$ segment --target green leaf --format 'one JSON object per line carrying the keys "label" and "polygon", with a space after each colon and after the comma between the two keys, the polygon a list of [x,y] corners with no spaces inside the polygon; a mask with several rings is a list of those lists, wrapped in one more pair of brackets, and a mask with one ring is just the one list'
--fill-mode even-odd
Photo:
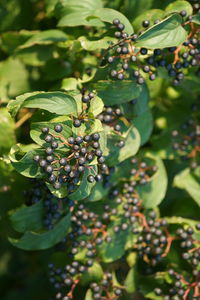
{"label": "green leaf", "polygon": [[192,22],[198,24],[200,24],[200,13],[198,13],[192,17]]}
{"label": "green leaf", "polygon": [[37,108],[43,109],[48,111],[52,113],[55,113],[59,115],[67,115],[71,114],[76,115],[77,111],[77,108],[75,100],[70,96],[64,93],[60,92],[52,92],[42,93],[42,92],[35,95],[31,96],[26,99],[25,100],[22,106],[22,107]]}
{"label": "green leaf", "polygon": [[93,13],[93,15],[98,17],[102,21],[107,22],[112,24],[113,19],[119,19],[125,26],[125,30],[128,34],[132,34],[134,31],[132,26],[127,18],[122,14],[118,11],[113,9],[107,8],[101,8],[97,10]]}
{"label": "green leaf", "polygon": [[182,224],[180,225],[186,224],[195,228],[195,227],[198,222],[199,221],[197,221],[190,219],[181,217],[173,216],[171,217],[165,217],[165,218],[169,224]]}
{"label": "green leaf", "polygon": [[18,48],[25,48],[30,47],[34,45],[47,45],[58,42],[63,42],[67,40],[67,36],[63,31],[55,29],[50,29],[48,30],[36,32],[33,32],[33,35],[23,44]]}
{"label": "green leaf", "polygon": [[124,283],[126,291],[128,292],[126,293],[132,293],[136,291],[136,279],[137,273],[136,275],[136,270],[135,266],[131,268],[128,273]]}
{"label": "green leaf", "polygon": [[123,136],[123,141],[124,139],[125,144],[122,148],[116,147],[118,146],[113,144],[115,143],[113,142],[118,143],[116,142],[122,139],[117,139],[117,136],[108,136],[108,141],[109,155],[107,158],[107,162],[109,166],[113,166],[122,161],[136,154],[139,148],[140,144],[140,136],[136,128],[132,126],[131,126]]}
{"label": "green leaf", "polygon": [[[163,18],[165,13],[163,10],[159,9],[150,9],[145,11],[141,14],[136,17],[133,22],[133,25],[134,29],[138,31],[138,30],[143,29],[143,28],[142,24],[144,20],[149,20],[150,24],[150,26],[154,25],[154,21],[158,20],[159,18],[160,22]],[[146,6],[146,3],[145,4]]]}
{"label": "green leaf", "polygon": [[15,125],[11,117],[6,108],[1,108],[0,111],[0,155],[4,153],[10,152],[9,151],[10,149],[13,144],[15,144],[16,140],[15,135]]}
{"label": "green leaf", "polygon": [[96,39],[96,38],[92,40],[91,39],[89,40],[84,36],[82,36],[78,38],[78,41],[80,41],[81,47],[86,50],[89,51],[94,51],[102,49],[107,49],[109,46],[111,41],[112,42],[116,42],[116,39],[114,38],[108,37],[104,37],[100,39]]}
{"label": "green leaf", "polygon": [[155,161],[155,164],[158,168],[157,172],[154,174],[149,182],[142,186],[139,186],[137,189],[141,199],[142,199],[142,203],[145,208],[154,208],[159,205],[165,196],[166,193],[168,180],[167,175],[165,168],[165,167],[162,161],[159,157],[149,153],[148,154],[147,152],[145,156]]}
{"label": "green leaf", "polygon": [[17,47],[25,43],[35,32],[36,31],[21,30],[20,31],[14,32],[13,31],[9,32],[5,32],[1,34],[0,43],[0,47],[2,50],[10,55],[12,55],[14,51],[15,51]]}
{"label": "green leaf", "polygon": [[33,93],[28,93],[21,96],[16,99],[11,101],[8,106],[9,112],[13,115],[11,116],[15,116],[19,109],[23,107],[34,108],[38,108],[46,110],[52,113],[55,113],[59,115],[70,115],[68,114],[76,115],[77,113],[77,107],[75,99],[69,95],[66,94],[61,92],[35,92]]}
{"label": "green leaf", "polygon": [[7,108],[12,117],[14,118],[17,114],[26,98],[27,98],[33,95],[37,95],[39,93],[37,92],[33,92],[29,93],[26,93],[15,98],[17,99],[9,101],[8,106],[7,104]]}
{"label": "green leaf", "polygon": [[75,0],[61,0],[57,6],[56,11],[60,18],[57,26],[60,27],[64,27],[85,26],[103,26],[103,24],[99,19],[92,17],[95,11],[96,10],[102,7],[102,1],[100,0],[94,0],[96,1],[90,0],[85,1]]}
{"label": "green leaf", "polygon": [[102,98],[100,98],[96,96],[96,97],[93,98],[90,102],[90,104],[88,112],[93,114],[95,116],[99,115],[103,110],[104,106],[104,104],[102,100],[100,99]]}
{"label": "green leaf", "polygon": [[188,168],[182,171],[182,172],[175,176],[174,181],[174,186],[179,187],[177,188],[185,189],[198,205],[200,206],[200,167],[198,167],[195,171],[194,173],[191,173],[190,169]]}
{"label": "green leaf", "polygon": [[47,249],[55,245],[61,241],[67,234],[69,232],[70,226],[70,214],[68,214],[59,221],[51,231],[40,233],[29,231],[24,234],[20,239],[9,238],[9,240],[13,246],[25,250],[42,250]]}
{"label": "green leaf", "polygon": [[141,145],[144,145],[149,139],[153,130],[153,118],[151,110],[149,109],[137,117],[132,121],[134,125],[137,129],[140,135],[141,139]]}
{"label": "green leaf", "polygon": [[140,35],[138,39],[137,38],[136,46],[142,47],[146,47],[151,49],[162,48],[170,47],[174,46],[178,46],[184,42],[187,38],[187,33],[181,25],[183,21],[182,17],[181,16],[177,14],[173,14],[158,24],[155,25],[150,28]]}
{"label": "green leaf", "polygon": [[81,284],[85,285],[90,283],[93,282],[99,282],[103,277],[103,271],[101,265],[96,262],[93,262],[95,263],[91,266],[93,267],[88,268],[88,269],[83,275],[81,278]]}
{"label": "green leaf", "polygon": [[178,0],[174,2],[169,4],[166,8],[165,11],[168,13],[179,13],[183,10],[185,10],[187,12],[187,16],[191,15],[193,13],[193,9],[191,4],[187,1],[183,0]]}
{"label": "green leaf", "polygon": [[23,206],[13,211],[9,211],[9,217],[13,227],[17,232],[23,233],[27,231],[33,231],[41,229],[43,225],[43,206],[42,201],[30,206]]}
{"label": "green leaf", "polygon": [[[56,136],[60,136],[54,131],[54,126],[59,122],[63,127],[62,133],[60,135],[64,137],[66,139],[70,136],[72,135],[72,128],[71,130],[72,125],[72,121],[71,120],[63,121],[65,122],[59,121],[61,122],[57,121],[51,120],[53,121],[45,122],[39,122],[31,123],[31,128],[30,135],[31,137],[34,141],[35,142],[41,146],[46,146],[47,144],[44,140],[45,134],[42,134],[41,129],[44,127],[48,127],[49,129],[49,133]],[[66,145],[61,145],[58,142],[59,146],[60,147],[56,148],[60,150],[67,147]],[[63,141],[61,140],[60,140],[61,142]]]}
{"label": "green leaf", "polygon": [[[26,149],[26,146],[20,144],[16,144],[18,145],[13,146],[10,151],[9,157],[15,170],[21,174],[27,177],[33,178],[38,177],[36,178],[41,178],[43,174],[43,172],[41,172],[41,168],[39,166],[33,159],[35,155],[39,155],[42,156],[43,154],[43,150],[39,149],[37,145],[33,144],[29,144],[29,149]],[[28,151],[31,147],[33,150]]]}
{"label": "green leaf", "polygon": [[149,92],[148,88],[146,84],[144,84],[143,86],[142,84],[141,90],[138,96],[139,97],[134,98],[132,104],[132,101],[125,103],[120,106],[123,113],[127,119],[134,119],[142,114],[148,110],[149,110]]}
{"label": "green leaf", "polygon": [[48,16],[52,14],[50,13],[53,13],[54,10],[56,5],[59,1],[60,0],[47,0],[49,1],[45,1],[45,6],[46,12]]}
{"label": "green leaf", "polygon": [[85,300],[93,300],[92,291],[91,289],[88,289],[85,296]]}
{"label": "green leaf", "polygon": [[13,97],[14,97],[29,90],[30,90],[30,83],[29,81],[31,77],[31,75],[26,68],[22,62],[16,58],[10,57],[9,58],[1,62],[0,63],[0,97],[4,103],[8,98]]}
{"label": "green leaf", "polygon": [[157,300],[163,300],[163,297],[162,296],[158,296],[153,292],[151,292],[147,294],[144,296],[148,299]]}
{"label": "green leaf", "polygon": [[104,187],[102,183],[98,182],[93,188],[88,198],[87,197],[88,201],[98,201],[100,200],[108,194],[109,190]]}
{"label": "green leaf", "polygon": [[131,248],[134,244],[137,238],[137,236],[133,234],[130,225],[127,230],[123,231],[124,230],[120,230],[118,233],[114,232],[114,226],[119,225],[119,226],[122,224],[123,220],[120,220],[113,222],[108,225],[108,233],[112,240],[110,243],[106,242],[99,246],[99,251],[98,249],[99,255],[100,255],[103,262],[108,263],[109,263],[121,258],[124,254],[126,250],[126,249]]}
{"label": "green leaf", "polygon": [[71,78],[67,78],[63,79],[61,85],[61,89],[67,91],[72,90],[76,90],[78,85],[78,80],[72,77]]}
{"label": "green leaf", "polygon": [[103,100],[105,105],[113,105],[125,103],[130,101],[138,97],[140,94],[142,87],[135,82],[126,80],[122,81],[115,81],[101,80],[94,84],[94,88],[97,92],[98,96]]}
{"label": "green leaf", "polygon": [[93,165],[89,165],[91,166],[87,167],[85,171],[82,179],[81,182],[76,191],[69,195],[69,198],[73,200],[80,200],[84,199],[89,196],[91,191],[95,184],[95,181],[94,183],[90,183],[87,181],[87,177],[90,175],[91,175],[95,176],[97,173],[97,167]]}
{"label": "green leaf", "polygon": [[36,66],[36,67],[45,66],[46,63],[54,58],[54,54],[56,49],[54,44],[46,45],[41,45],[37,44],[39,45],[34,45],[29,47],[23,48],[17,48],[15,53],[16,57],[20,59],[25,65]]}

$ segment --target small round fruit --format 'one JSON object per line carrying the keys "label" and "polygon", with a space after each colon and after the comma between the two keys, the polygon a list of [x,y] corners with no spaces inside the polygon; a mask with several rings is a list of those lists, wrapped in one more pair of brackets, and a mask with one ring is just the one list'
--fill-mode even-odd
{"label": "small round fruit", "polygon": [[84,95],[82,98],[82,102],[87,103],[91,100],[90,99],[89,95]]}
{"label": "small round fruit", "polygon": [[53,186],[55,189],[60,189],[61,187],[61,183],[59,182],[55,182]]}
{"label": "small round fruit", "polygon": [[103,178],[101,174],[97,174],[95,177],[95,179],[97,182],[102,181]]}
{"label": "small round fruit", "polygon": [[43,159],[41,159],[39,163],[40,167],[46,167],[47,163],[47,161]]}
{"label": "small round fruit", "polygon": [[65,166],[67,163],[67,162],[66,158],[61,158],[59,161],[59,162],[61,166]]}
{"label": "small round fruit", "polygon": [[118,19],[114,19],[113,21],[113,25],[115,25],[116,26],[120,24],[120,20]]}
{"label": "small round fruit", "polygon": [[62,125],[58,124],[56,126],[55,124],[54,131],[58,133],[62,132],[63,128]]}
{"label": "small round fruit", "polygon": [[93,141],[97,141],[101,138],[100,137],[99,133],[96,133],[92,134],[92,139]]}
{"label": "small round fruit", "polygon": [[74,137],[69,137],[68,140],[69,145],[70,144],[74,144],[75,140]]}
{"label": "small round fruit", "polygon": [[79,119],[75,119],[73,123],[73,126],[77,128],[81,126],[81,121]]}
{"label": "small round fruit", "polygon": [[33,159],[35,160],[33,161],[39,162],[40,158],[40,156],[39,155],[35,155]]}
{"label": "small round fruit", "polygon": [[46,173],[47,173],[51,174],[53,171],[53,167],[51,165],[47,165],[45,168]]}
{"label": "small round fruit", "polygon": [[148,20],[144,20],[142,23],[143,27],[145,28],[149,27],[150,23]]}
{"label": "small round fruit", "polygon": [[49,143],[53,141],[53,137],[51,135],[47,135],[44,140],[48,143]]}
{"label": "small round fruit", "polygon": [[93,175],[89,175],[87,178],[87,180],[89,183],[93,183],[95,180],[94,176]]}
{"label": "small round fruit", "polygon": [[49,128],[48,127],[44,127],[41,129],[42,133],[47,134],[49,132]]}
{"label": "small round fruit", "polygon": [[186,17],[187,16],[187,12],[184,10],[183,9],[180,13],[180,14],[182,17]]}

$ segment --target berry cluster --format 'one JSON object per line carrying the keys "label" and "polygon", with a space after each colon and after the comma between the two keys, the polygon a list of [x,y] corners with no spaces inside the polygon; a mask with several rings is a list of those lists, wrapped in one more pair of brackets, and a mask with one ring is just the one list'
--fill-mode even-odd
{"label": "berry cluster", "polygon": [[26,199],[26,203],[29,207],[30,206],[39,202],[42,202],[43,208],[43,223],[46,229],[51,230],[52,230],[54,226],[61,217],[63,213],[63,208],[69,207],[71,202],[68,198],[58,198],[51,193],[45,184],[42,180],[33,179],[29,179],[32,186],[33,187],[29,189],[24,191],[24,195]]}
{"label": "berry cluster", "polygon": [[138,254],[139,258],[140,258],[149,265],[153,267],[155,266],[161,261],[162,257],[165,257],[170,249],[171,243],[173,239],[169,234],[167,228],[167,222],[164,218],[160,220],[156,219],[156,213],[153,211],[151,211],[148,216],[148,220],[140,235],[137,240],[137,244],[136,247]]}
{"label": "berry cluster", "polygon": [[[200,243],[194,239],[192,235],[193,235],[194,231],[191,227],[189,227],[185,230],[181,228],[177,230],[177,234],[180,239],[180,247],[183,249],[182,258],[188,262],[192,270],[192,274],[197,278],[195,279],[200,279],[200,270],[198,270],[198,266],[200,262],[200,249],[199,245]],[[200,224],[197,224],[196,229],[199,230],[200,230]]]}
{"label": "berry cluster", "polygon": [[[87,95],[84,91],[81,99],[83,104],[89,104],[91,99],[93,99],[95,96],[96,95],[92,92],[87,93]],[[84,113],[80,114],[78,118],[74,118],[73,122],[73,126],[77,128],[78,128],[85,122],[85,118],[86,119],[84,114],[82,114]],[[83,107],[83,111],[85,111],[85,108],[87,107]]]}
{"label": "berry cluster", "polygon": [[89,208],[86,208],[83,203],[78,205],[77,204],[72,207],[71,226],[71,231],[68,235],[66,239],[66,248],[69,249],[69,253],[68,253],[71,263],[65,266],[64,270],[60,268],[55,268],[51,263],[50,267],[54,270],[50,272],[50,281],[59,292],[56,297],[56,299],[63,299],[61,300],[73,299],[73,291],[80,280],[82,275],[91,267],[93,266],[98,247],[100,245],[104,242],[109,243],[113,240],[111,238],[107,232],[107,218],[104,213],[102,217]]}
{"label": "berry cluster", "polygon": [[[121,108],[108,106],[106,107],[105,107],[102,113],[98,115],[98,119],[104,124],[112,128],[112,129],[117,135],[121,136],[122,130],[122,120],[121,122],[120,117],[122,117],[122,113],[120,109]],[[125,144],[126,143],[122,140],[121,140],[114,145],[120,148],[122,148]]]}
{"label": "berry cluster", "polygon": [[132,184],[134,186],[146,184],[151,178],[158,170],[158,167],[155,165],[149,165],[146,161],[142,161],[136,158],[134,158],[131,161],[132,166],[133,164],[133,168],[131,168],[130,176]]}
{"label": "berry cluster", "polygon": [[[135,48],[134,43],[143,32],[143,30],[137,34],[128,35],[124,30],[125,26],[117,19],[113,20],[113,24],[117,29],[115,36],[119,41],[115,44],[110,46],[108,50],[110,53],[107,59],[108,63],[113,65],[110,75],[114,79],[122,80],[126,78],[135,78],[138,84],[143,84],[145,80],[145,74],[148,74],[149,80],[155,80],[157,71],[161,68],[165,68],[169,77],[173,78],[173,84],[178,85],[182,79],[183,80],[188,68],[195,67],[196,75],[200,75],[199,63],[200,57],[200,41],[197,28],[191,23],[191,19],[189,16],[188,19],[185,23],[183,18],[183,26],[187,25],[191,25],[191,30],[186,41],[179,47],[173,47],[161,49],[155,49],[153,52],[145,48]],[[144,20],[142,24],[145,30],[149,27],[150,23],[148,20]],[[188,15],[184,10],[179,13],[184,18]],[[159,23],[161,21],[157,19],[155,23]],[[133,63],[133,68],[131,68],[131,63]]]}
{"label": "berry cluster", "polygon": [[51,283],[58,292],[56,294],[55,299],[70,300],[73,296],[73,292],[76,286],[79,282],[79,279],[75,279],[76,275],[81,273],[85,273],[86,269],[82,264],[77,261],[73,261],[71,264],[67,264],[64,268],[57,267],[52,263],[48,264],[49,269],[50,281]]}
{"label": "berry cluster", "polygon": [[91,283],[90,287],[92,291],[92,295],[94,300],[117,300],[122,294],[122,289],[114,285],[113,280],[112,274],[110,273],[105,273],[104,276],[103,280],[99,283],[98,284],[94,282],[95,283]]}
{"label": "berry cluster", "polygon": [[121,126],[118,124],[120,116],[122,116],[122,114],[120,108],[116,107],[106,106],[108,107],[105,107],[102,113],[98,115],[98,118],[102,123],[112,127],[115,131],[120,132],[121,130]]}
{"label": "berry cluster", "polygon": [[[189,267],[189,275],[181,274],[172,269],[169,270],[168,273],[171,279],[171,283],[165,285],[162,289],[157,287],[154,291],[157,296],[163,296],[163,300],[168,300],[173,299],[177,300],[181,299],[188,300],[195,300],[199,299],[200,295],[200,272],[199,268],[200,258],[200,252],[199,241],[196,241],[192,236],[194,232],[193,228],[189,227],[187,229],[179,228],[177,231],[177,237],[180,242],[180,246],[183,250],[182,257],[187,263]],[[200,230],[200,224],[196,224],[196,230]]]}
{"label": "berry cluster", "polygon": [[200,127],[194,120],[190,119],[181,125],[181,129],[180,131],[176,130],[172,131],[173,144],[173,148],[178,154],[181,158],[183,160],[190,160],[191,162],[191,168],[194,168],[193,169],[197,167],[199,163],[200,153]]}
{"label": "berry cluster", "polygon": [[[61,134],[63,126],[59,124],[54,126],[54,131],[60,135],[49,133],[49,128],[45,127],[41,129],[43,138],[47,145],[45,149],[45,156],[41,157],[37,154],[34,159],[44,171],[48,177],[48,181],[52,184],[55,189],[61,189],[62,184],[66,184],[69,192],[73,192],[79,183],[86,168],[92,168],[88,165],[96,158],[97,159],[99,172],[96,176],[90,175],[88,177],[88,182],[100,181],[102,177],[101,173],[108,173],[108,168],[105,163],[105,159],[101,150],[99,141],[100,137],[99,133],[95,133],[91,135],[87,135],[83,137],[79,136],[75,137],[71,136],[66,140]],[[67,151],[65,155],[61,157],[61,153],[56,151],[60,145],[64,144]]]}

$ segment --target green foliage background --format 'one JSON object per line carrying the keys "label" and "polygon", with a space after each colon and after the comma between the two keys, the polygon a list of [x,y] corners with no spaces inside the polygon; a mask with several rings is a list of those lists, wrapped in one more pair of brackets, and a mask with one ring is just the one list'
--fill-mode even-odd
{"label": "green foliage background", "polygon": [[[112,37],[107,37],[105,29],[102,25],[102,20],[98,19],[91,20],[91,22],[97,22],[92,30],[86,30],[82,25],[90,25],[85,20],[81,23],[81,16],[70,16],[69,7],[73,9],[77,2],[85,3],[84,1],[36,0],[2,0],[0,4],[0,121],[0,156],[4,158],[0,160],[0,226],[1,230],[0,241],[0,298],[4,300],[36,300],[50,299],[53,293],[48,282],[47,265],[52,254],[53,250],[34,251],[28,252],[13,247],[8,240],[8,236],[19,237],[12,228],[7,213],[24,203],[23,191],[30,186],[26,178],[18,174],[8,163],[7,156],[11,148],[16,142],[27,144],[32,142],[29,136],[29,122],[18,127],[18,123],[14,123],[6,108],[10,100],[26,92],[41,91],[69,90],[78,88],[82,82],[87,83],[90,77],[90,69],[98,67],[98,58],[94,54],[107,47],[107,41]],[[188,179],[187,164],[174,160],[174,154],[171,147],[170,135],[171,131],[187,119],[191,104],[196,101],[196,96],[200,94],[200,89],[196,78],[191,75],[185,79],[184,84],[177,88],[172,87],[170,82],[164,73],[154,83],[147,81],[149,93],[144,90],[141,99],[142,105],[135,108],[145,121],[153,127],[152,116],[147,103],[150,98],[149,106],[153,114],[154,125],[153,134],[147,144],[147,148],[154,152],[157,158],[163,159],[168,174],[168,187],[166,195],[159,207],[162,216],[178,216],[186,218],[199,219],[200,211],[200,191],[193,191],[192,184],[187,185],[188,180],[194,181],[198,185],[199,176]],[[126,16],[135,29],[139,29],[142,20],[146,17],[152,20],[164,16],[166,6],[170,12],[170,3],[174,4],[181,1],[165,0],[103,0],[103,6],[117,10]],[[136,86],[130,92],[129,83],[119,83],[122,87],[116,86],[119,92],[112,98],[115,88],[109,87],[105,92],[105,86],[97,80],[92,83],[106,103],[113,100],[120,104],[131,98],[138,98]],[[151,133],[151,127],[147,133],[147,126],[142,126],[139,117],[133,120],[142,137],[142,144],[146,143]],[[89,0],[89,9],[100,9],[101,1]],[[111,22],[114,17],[108,16],[103,17]],[[115,164],[115,162],[110,157],[110,164]],[[162,186],[162,179],[157,184]],[[189,9],[186,3],[183,8]],[[152,199],[157,204],[153,194]],[[80,11],[85,11],[83,6]],[[73,21],[75,26],[71,27]],[[101,40],[97,44],[96,40]],[[149,201],[148,197],[144,198]]]}

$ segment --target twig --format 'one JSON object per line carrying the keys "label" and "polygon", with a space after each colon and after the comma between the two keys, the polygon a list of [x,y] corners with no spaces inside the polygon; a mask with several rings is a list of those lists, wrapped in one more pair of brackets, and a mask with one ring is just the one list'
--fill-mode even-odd
{"label": "twig", "polygon": [[19,128],[21,125],[25,123],[28,119],[32,117],[33,113],[34,112],[27,112],[22,118],[17,121],[15,125],[15,129]]}

